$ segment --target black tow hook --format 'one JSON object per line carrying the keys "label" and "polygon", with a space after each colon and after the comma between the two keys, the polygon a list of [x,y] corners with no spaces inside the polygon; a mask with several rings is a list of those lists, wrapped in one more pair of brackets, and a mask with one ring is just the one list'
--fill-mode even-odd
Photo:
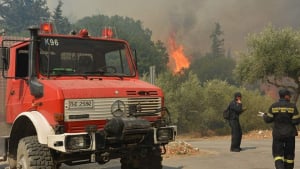
{"label": "black tow hook", "polygon": [[167,150],[166,151],[165,145],[162,145],[163,149],[161,153],[161,154],[165,155],[163,154],[166,154]]}
{"label": "black tow hook", "polygon": [[104,164],[110,161],[109,153],[106,152],[101,154],[100,155],[98,163],[100,164]]}

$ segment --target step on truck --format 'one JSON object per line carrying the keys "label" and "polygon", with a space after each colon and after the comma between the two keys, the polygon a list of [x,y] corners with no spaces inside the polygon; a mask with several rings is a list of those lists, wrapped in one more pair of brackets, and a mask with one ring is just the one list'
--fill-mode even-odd
{"label": "step on truck", "polygon": [[126,41],[114,37],[113,29],[105,28],[100,36],[90,36],[87,28],[66,35],[53,32],[53,24],[44,22],[40,27],[29,27],[30,37],[26,38],[1,35],[0,40],[1,44],[0,49],[1,56],[0,63],[1,72],[0,83],[0,160],[8,162],[10,169],[30,169],[37,168],[58,169],[62,164],[70,166],[91,163],[105,164],[112,159],[120,159],[121,169],[162,169],[162,158],[166,150],[166,145],[175,139],[177,128],[170,123],[170,113],[164,105],[164,98],[162,90],[156,86],[140,80],[138,76],[136,55]]}

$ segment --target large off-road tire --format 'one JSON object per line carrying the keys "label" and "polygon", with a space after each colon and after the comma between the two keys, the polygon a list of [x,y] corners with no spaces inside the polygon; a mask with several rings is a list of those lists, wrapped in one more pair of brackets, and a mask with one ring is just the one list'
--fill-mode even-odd
{"label": "large off-road tire", "polygon": [[39,143],[36,136],[30,136],[24,138],[19,141],[17,153],[17,169],[56,169],[55,165],[54,165],[50,150],[48,147]]}
{"label": "large off-road tire", "polygon": [[129,156],[127,155],[121,158],[120,163],[121,161],[121,169],[162,169],[162,160],[161,151],[159,147],[155,147],[155,149],[152,149],[147,152],[145,156],[141,156],[137,154],[139,154],[139,152],[136,152],[135,155],[131,155]]}
{"label": "large off-road tire", "polygon": [[8,159],[9,169],[16,169],[17,164],[17,160],[16,160],[12,158],[8,157]]}

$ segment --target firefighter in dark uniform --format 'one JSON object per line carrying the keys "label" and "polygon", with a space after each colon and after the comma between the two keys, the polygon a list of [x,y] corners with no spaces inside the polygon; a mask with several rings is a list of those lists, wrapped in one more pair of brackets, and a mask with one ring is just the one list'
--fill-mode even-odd
{"label": "firefighter in dark uniform", "polygon": [[229,124],[231,128],[231,144],[230,151],[235,152],[240,152],[241,150],[241,146],[240,148],[242,136],[242,131],[241,126],[239,121],[239,117],[240,115],[243,111],[242,103],[241,100],[242,96],[240,92],[236,92],[234,95],[234,99],[229,105],[229,110],[230,114],[229,119]]}
{"label": "firefighter in dark uniform", "polygon": [[273,103],[270,107],[268,113],[263,114],[263,118],[266,123],[270,123],[273,122],[273,131],[272,133],[273,137],[272,150],[272,154],[274,158],[275,164],[276,169],[294,169],[295,145],[295,138],[298,134],[296,126],[300,121],[300,117],[296,106],[294,103],[290,103],[291,95],[290,91],[286,89],[281,89],[279,92],[279,96],[280,98],[278,102]]}

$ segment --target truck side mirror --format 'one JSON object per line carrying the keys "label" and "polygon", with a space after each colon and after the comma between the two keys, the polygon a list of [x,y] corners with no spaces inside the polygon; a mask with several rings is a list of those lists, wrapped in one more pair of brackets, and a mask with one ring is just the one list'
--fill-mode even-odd
{"label": "truck side mirror", "polygon": [[44,92],[44,88],[42,84],[38,82],[36,78],[33,78],[29,80],[30,92],[31,94],[37,98],[39,98],[43,97],[44,93],[43,90]]}
{"label": "truck side mirror", "polygon": [[8,58],[9,54],[9,51],[7,47],[0,47],[0,58],[1,56],[0,61],[0,70],[4,70],[2,69],[7,70],[8,68],[8,63],[9,59],[8,61],[9,57]]}

